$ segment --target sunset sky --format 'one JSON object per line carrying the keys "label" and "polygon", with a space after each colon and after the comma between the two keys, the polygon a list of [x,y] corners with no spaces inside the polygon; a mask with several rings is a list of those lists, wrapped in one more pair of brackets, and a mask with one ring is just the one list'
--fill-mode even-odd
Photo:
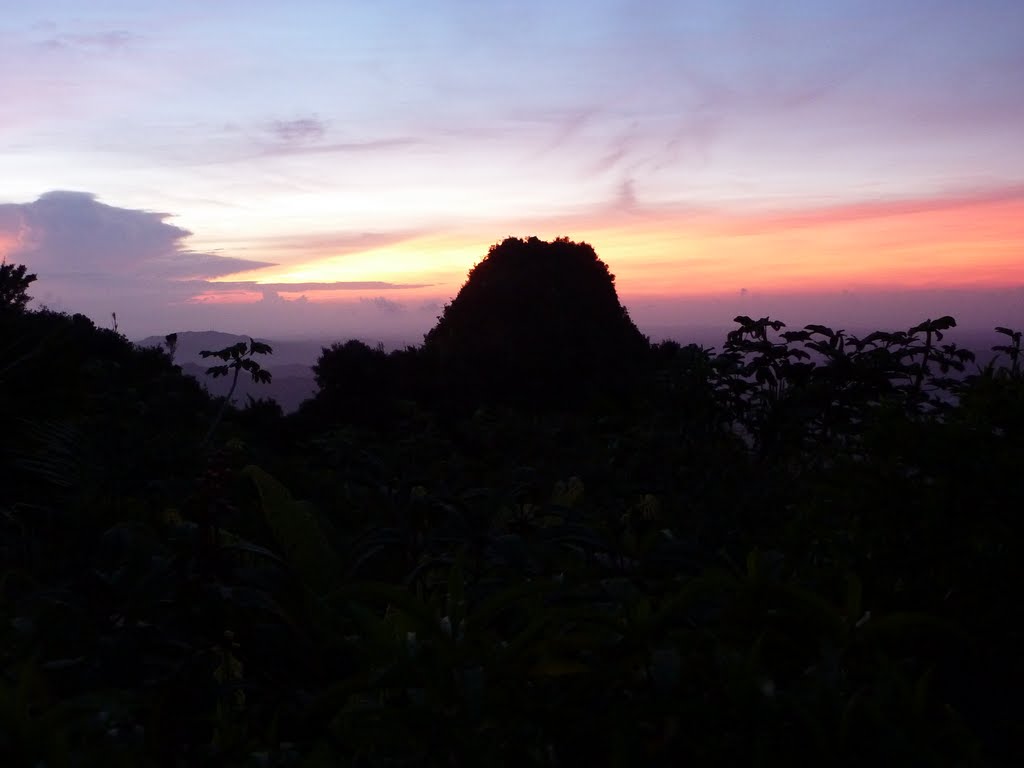
{"label": "sunset sky", "polygon": [[738,313],[858,327],[911,324],[928,316],[955,314],[964,326],[1024,325],[1024,3],[1020,0],[761,0],[673,1],[267,0],[39,0],[5,4],[0,19],[0,255],[39,274],[32,295],[51,308],[84,312],[106,326],[115,312],[128,336],[212,328],[277,337],[312,335],[420,338],[491,245],[510,235],[587,240],[615,274],[619,294],[642,330],[670,326],[724,326]]}

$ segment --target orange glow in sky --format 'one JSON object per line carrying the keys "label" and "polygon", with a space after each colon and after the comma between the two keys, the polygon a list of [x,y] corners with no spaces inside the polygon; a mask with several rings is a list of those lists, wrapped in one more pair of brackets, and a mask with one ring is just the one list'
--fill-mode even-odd
{"label": "orange glow in sky", "polygon": [[[225,277],[224,282],[291,283],[378,280],[425,285],[393,291],[401,299],[455,295],[470,268],[485,256],[489,246],[509,235],[551,238],[563,235],[591,243],[615,275],[619,295],[659,297],[729,294],[745,289],[794,293],[862,289],[1002,288],[1024,282],[1024,193],[997,198],[861,204],[796,212],[723,213],[680,210],[624,211],[537,222],[533,229],[510,231],[508,224],[497,223],[449,233],[412,236],[397,243],[336,255],[329,244],[306,251],[292,263]],[[379,291],[325,290],[313,292],[281,292],[283,298],[306,296],[309,301],[349,300],[360,295],[377,295]],[[203,293],[204,302],[258,301],[262,296],[251,289]]]}
{"label": "orange glow in sky", "polygon": [[197,304],[242,304],[253,303],[262,300],[264,294],[249,290],[238,290],[236,291],[222,291],[224,292],[211,291],[205,292],[190,298],[186,303]]}
{"label": "orange glow in sky", "polygon": [[17,239],[11,234],[0,231],[0,260],[5,259],[8,253],[12,252],[17,243]]}
{"label": "orange glow in sky", "polygon": [[1024,197],[1010,200],[956,202],[907,210],[902,206],[865,206],[825,210],[809,215],[793,217],[765,214],[686,222],[667,217],[637,228],[610,231],[602,253],[615,268],[620,292],[650,295],[702,295],[733,292],[741,289],[791,292],[831,291],[852,288],[899,289],[1004,287],[1024,283]]}
{"label": "orange glow in sky", "polygon": [[23,246],[27,235],[26,228],[22,222],[17,222],[16,227],[14,224],[8,229],[0,225],[0,261],[6,260],[9,254],[14,254],[19,248]]}

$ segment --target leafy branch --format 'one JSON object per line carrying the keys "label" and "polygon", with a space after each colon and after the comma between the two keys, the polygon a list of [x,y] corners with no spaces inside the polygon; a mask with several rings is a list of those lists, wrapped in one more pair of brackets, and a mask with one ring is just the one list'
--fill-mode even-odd
{"label": "leafy branch", "polygon": [[208,445],[232,398],[236,389],[239,377],[243,370],[247,372],[255,383],[270,383],[273,375],[263,368],[252,356],[259,354],[272,354],[272,346],[250,339],[249,343],[241,342],[216,351],[204,350],[199,353],[204,358],[214,357],[225,362],[221,365],[214,365],[208,368],[206,373],[214,378],[232,375],[232,383],[222,402],[219,410],[211,425],[203,442],[204,447]]}

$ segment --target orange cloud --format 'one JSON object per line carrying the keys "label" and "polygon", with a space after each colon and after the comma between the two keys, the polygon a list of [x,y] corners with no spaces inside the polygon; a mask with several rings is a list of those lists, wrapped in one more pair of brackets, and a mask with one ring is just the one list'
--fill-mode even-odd
{"label": "orange cloud", "polygon": [[264,294],[258,291],[242,290],[236,290],[234,291],[205,291],[189,298],[185,303],[194,304],[248,304],[257,302],[263,300]]}

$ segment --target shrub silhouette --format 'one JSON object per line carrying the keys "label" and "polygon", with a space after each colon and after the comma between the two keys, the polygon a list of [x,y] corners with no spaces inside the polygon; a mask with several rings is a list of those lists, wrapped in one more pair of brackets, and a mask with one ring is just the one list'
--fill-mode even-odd
{"label": "shrub silhouette", "polygon": [[446,306],[436,326],[425,336],[425,351],[438,367],[444,391],[468,404],[480,402],[511,402],[565,406],[591,397],[621,391],[649,345],[617,298],[613,276],[589,244],[559,238],[549,243],[532,236],[527,239],[509,238],[490,248],[486,258],[475,266],[454,300]]}

